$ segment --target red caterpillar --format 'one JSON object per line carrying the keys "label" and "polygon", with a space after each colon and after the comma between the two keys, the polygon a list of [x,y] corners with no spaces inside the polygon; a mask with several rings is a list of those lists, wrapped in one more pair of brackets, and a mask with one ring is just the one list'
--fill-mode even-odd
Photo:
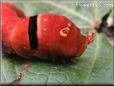
{"label": "red caterpillar", "polygon": [[75,25],[74,24],[74,23],[64,16],[55,14],[40,14],[36,16],[29,17],[25,17],[23,12],[19,9],[13,5],[11,4],[6,3],[2,3],[2,40],[3,52],[7,52],[19,55],[20,56],[27,58],[35,56],[38,57],[45,58],[42,56],[53,56],[54,59],[55,57],[61,59],[74,58],[80,56],[85,50],[88,44],[92,42],[93,40],[93,33],[89,33],[87,36],[81,35],[79,28]]}

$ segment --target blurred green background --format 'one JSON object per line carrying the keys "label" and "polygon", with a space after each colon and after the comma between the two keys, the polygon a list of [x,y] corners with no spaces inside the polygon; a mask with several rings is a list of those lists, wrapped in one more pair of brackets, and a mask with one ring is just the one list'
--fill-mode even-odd
{"label": "blurred green background", "polygon": [[[1,82],[2,84],[6,84],[10,83],[14,80],[16,79],[16,75],[20,73],[24,74],[22,78],[19,82],[19,84],[47,84],[45,85],[54,84],[71,84],[69,85],[76,84],[113,84],[114,79],[113,81],[114,74],[113,76],[114,71],[113,62],[114,61],[113,56],[113,45],[112,45],[104,34],[97,34],[96,32],[94,43],[88,46],[88,47],[82,56],[78,59],[76,64],[55,64],[48,62],[44,62],[40,61],[36,58],[35,58],[28,60],[20,59],[20,57],[16,56],[14,56],[2,55],[1,68]],[[96,0],[88,0],[84,1],[80,0],[79,1],[73,0],[24,0],[26,1],[18,0],[2,0],[14,4],[18,7],[23,10],[26,15],[26,16],[30,16],[42,13],[54,13],[63,15],[67,17],[73,21],[80,29],[83,34],[86,34],[93,29],[92,25],[92,21],[96,20],[96,19],[100,20],[103,15],[108,12],[108,10],[113,6],[112,2],[113,0],[108,1],[102,0],[99,2]],[[25,64],[29,64],[30,66],[26,72],[23,72],[23,65]]]}

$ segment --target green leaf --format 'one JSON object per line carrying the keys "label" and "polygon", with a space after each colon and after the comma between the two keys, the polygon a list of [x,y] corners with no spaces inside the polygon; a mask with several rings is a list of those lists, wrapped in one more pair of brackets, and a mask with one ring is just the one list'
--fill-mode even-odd
{"label": "green leaf", "polygon": [[[35,58],[27,60],[23,59],[21,59],[21,57],[14,55],[10,56],[2,54],[1,68],[1,82],[2,84],[6,84],[10,83],[14,80],[16,79],[16,75],[21,73],[23,74],[22,78],[19,83],[20,84],[47,84],[45,85],[54,84],[71,84],[69,85],[76,84],[113,84],[113,60],[114,62],[113,55],[113,46],[108,42],[107,37],[103,34],[96,34],[95,37],[94,43],[90,44],[84,53],[81,57],[77,58],[77,63],[75,64],[55,64],[50,62],[40,61],[39,59]],[[87,7],[81,7],[81,5],[76,5],[76,1],[63,1],[65,0],[58,2],[56,0],[54,1],[50,1],[52,0],[47,1],[43,0],[44,1],[30,2],[25,1],[17,3],[13,2],[11,2],[23,10],[27,16],[36,15],[36,14],[45,13],[54,13],[61,14],[68,17],[70,19],[76,24],[80,27],[81,32],[85,33],[90,31],[90,30],[94,28],[91,28],[91,24],[94,19],[99,19],[108,11],[109,7],[95,7],[91,6]],[[24,71],[23,73],[23,66],[24,64],[28,64],[30,65],[28,69],[28,71]],[[92,1],[88,3],[91,4],[96,2]],[[83,28],[83,26],[87,27],[89,28]]]}

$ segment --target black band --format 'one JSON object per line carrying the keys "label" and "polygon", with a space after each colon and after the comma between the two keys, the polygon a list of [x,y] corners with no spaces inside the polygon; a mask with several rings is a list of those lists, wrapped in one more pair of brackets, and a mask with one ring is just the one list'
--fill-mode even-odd
{"label": "black band", "polygon": [[37,34],[37,16],[32,16],[31,18],[30,16],[29,25],[29,30],[28,31],[30,44],[31,49],[37,49],[38,45]]}

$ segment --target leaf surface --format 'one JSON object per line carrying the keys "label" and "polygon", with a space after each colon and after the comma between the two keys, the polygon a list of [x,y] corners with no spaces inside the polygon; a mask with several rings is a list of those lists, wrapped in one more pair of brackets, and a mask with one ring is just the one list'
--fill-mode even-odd
{"label": "leaf surface", "polygon": [[[52,64],[54,63],[40,61],[39,59],[35,58],[28,60],[24,60],[19,57],[15,55],[15,56],[2,55],[1,68],[1,80],[2,84],[10,83],[14,80],[15,80],[17,74],[22,73],[23,73],[23,76],[20,82],[18,83],[23,84],[113,84],[113,60],[114,62],[113,55],[113,48],[108,41],[105,35],[103,34],[96,34],[95,37],[94,43],[88,46],[88,47],[82,56],[79,58],[78,59],[76,64]],[[99,19],[110,9],[107,7],[103,7],[105,8],[99,7],[91,7],[93,6],[86,7],[82,7],[78,5],[76,5],[76,1],[63,1],[65,0],[58,2],[48,0],[50,1],[45,1],[29,2],[25,1],[17,3],[12,2],[24,11],[27,16],[35,15],[41,13],[54,13],[61,14],[68,17],[70,19],[76,24],[80,27],[81,32],[86,34],[88,32],[92,29],[91,26],[92,19],[93,20],[98,18]],[[30,65],[27,72],[23,72],[23,66],[24,64],[28,64]],[[96,3],[91,1],[91,2],[88,3]]]}

